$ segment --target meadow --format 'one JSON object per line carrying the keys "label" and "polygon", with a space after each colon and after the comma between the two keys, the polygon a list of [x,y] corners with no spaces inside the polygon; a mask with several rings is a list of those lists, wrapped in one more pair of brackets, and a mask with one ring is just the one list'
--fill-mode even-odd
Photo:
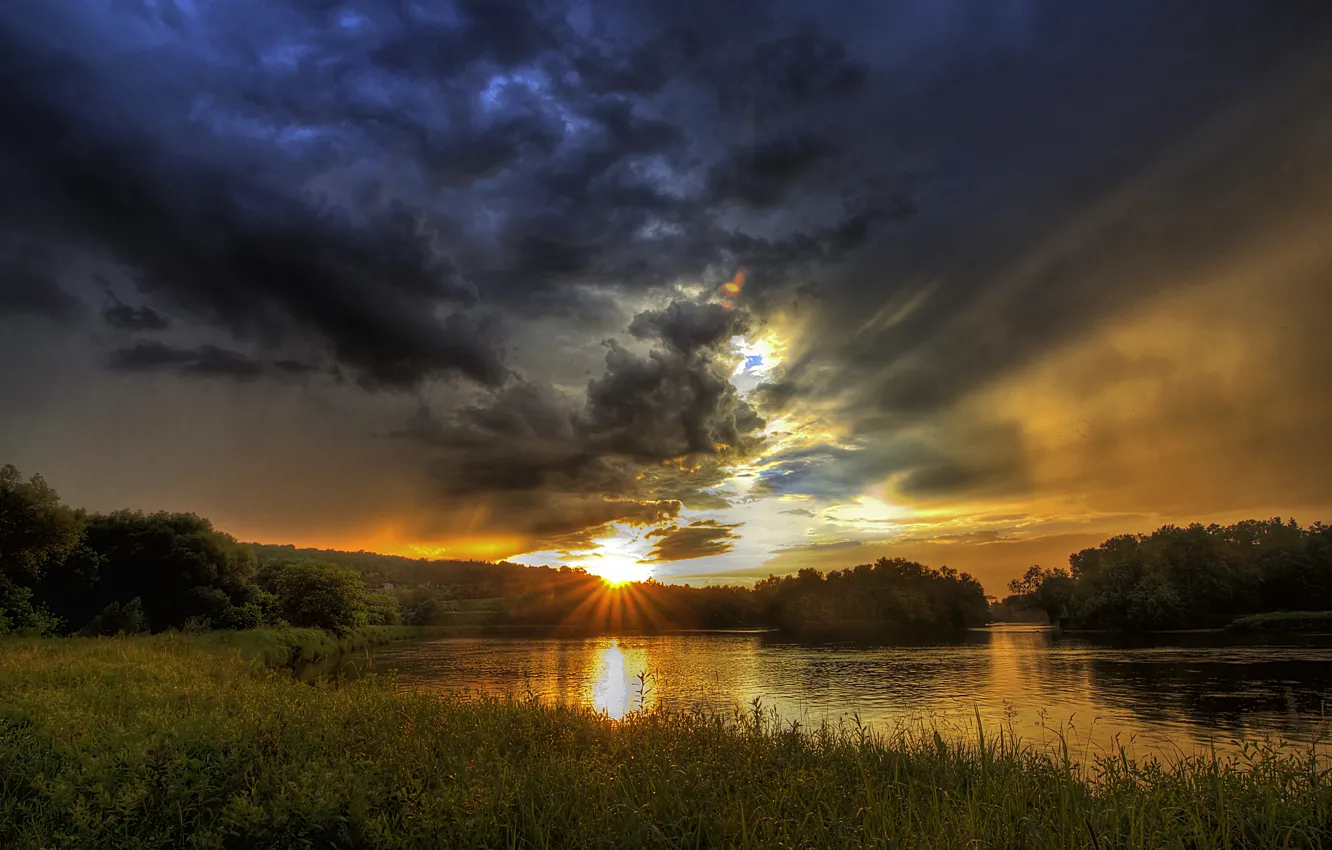
{"label": "meadow", "polygon": [[7,848],[476,847],[1318,847],[1332,845],[1332,785],[1325,765],[1312,755],[1254,743],[1237,755],[1192,757],[1167,766],[1117,753],[1083,761],[1068,751],[1037,750],[999,729],[952,737],[922,725],[890,731],[848,725],[808,729],[780,725],[759,706],[726,716],[653,709],[615,721],[581,708],[545,704],[519,696],[503,699],[404,692],[388,674],[308,684],[259,659],[271,638],[168,634],[149,637],[8,640],[0,645],[0,845]]}

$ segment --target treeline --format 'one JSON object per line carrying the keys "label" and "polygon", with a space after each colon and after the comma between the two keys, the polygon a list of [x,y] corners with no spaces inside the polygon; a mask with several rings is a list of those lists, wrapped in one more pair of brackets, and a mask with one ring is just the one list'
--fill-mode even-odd
{"label": "treeline", "polygon": [[396,597],[371,590],[354,570],[295,557],[259,560],[252,551],[195,514],[118,511],[97,515],[67,507],[39,474],[25,481],[13,466],[0,467],[0,634],[14,633],[87,635],[185,630],[242,629],[285,625],[322,628],[343,634],[363,625],[393,625],[404,620]]}
{"label": "treeline", "polygon": [[1281,611],[1332,610],[1332,528],[1320,522],[1304,528],[1295,521],[1249,520],[1230,525],[1165,526],[1150,534],[1120,535],[1071,555],[1069,568],[1046,569],[1035,565],[1008,586],[1011,594],[1001,603],[1012,611],[1037,610],[1067,628],[1131,630],[1179,629],[1222,627],[1241,616]]}
{"label": "treeline", "polygon": [[544,592],[553,587],[595,578],[582,570],[566,567],[533,567],[507,562],[413,558],[360,551],[325,550],[284,545],[248,543],[247,547],[261,560],[314,560],[343,566],[355,570],[369,586],[380,587],[388,583],[395,586],[445,585],[452,598],[465,600],[520,596]]}
{"label": "treeline", "polygon": [[0,633],[112,634],[122,632],[259,628],[286,624],[346,632],[363,625],[453,625],[599,633],[766,627],[820,636],[907,636],[954,631],[987,622],[986,599],[979,583],[967,574],[896,559],[825,574],[807,569],[794,576],[768,578],[752,588],[678,586],[649,581],[610,592],[599,578],[581,569],[425,559],[241,543],[195,514],[118,511],[95,515],[66,506],[39,474],[25,481],[13,466],[0,467]]}
{"label": "treeline", "polygon": [[757,583],[753,592],[767,621],[784,630],[815,636],[875,637],[886,633],[898,639],[960,632],[989,622],[988,601],[981,584],[972,575],[945,567],[935,569],[901,558],[882,558],[874,563],[824,574],[806,567],[793,576],[772,576]]}

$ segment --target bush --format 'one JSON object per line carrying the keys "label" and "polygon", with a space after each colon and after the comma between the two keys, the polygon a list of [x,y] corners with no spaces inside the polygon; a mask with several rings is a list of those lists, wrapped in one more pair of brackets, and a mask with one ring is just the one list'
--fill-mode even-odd
{"label": "bush", "polygon": [[403,622],[397,598],[389,592],[370,592],[366,594],[367,616],[367,624],[372,625],[399,625]]}
{"label": "bush", "polygon": [[41,636],[54,633],[59,629],[60,621],[43,608],[32,603],[32,590],[12,584],[0,574],[0,635],[8,635],[12,634]]}
{"label": "bush", "polygon": [[453,603],[434,597],[427,597],[418,602],[408,610],[406,617],[406,624],[414,626],[425,626],[438,625],[454,608]]}
{"label": "bush", "polygon": [[257,603],[252,601],[240,606],[234,606],[229,609],[220,617],[212,621],[215,628],[230,630],[237,630],[256,629],[270,624],[266,618],[264,609]]}
{"label": "bush", "polygon": [[150,625],[139,597],[135,597],[123,606],[115,601],[111,603],[86,626],[80,631],[81,635],[88,636],[144,633],[150,631]]}
{"label": "bush", "polygon": [[345,634],[360,626],[368,624],[369,616],[368,595],[359,576],[350,569],[307,561],[271,566],[264,571],[261,578],[276,597],[278,610],[283,620],[295,627],[321,628],[340,634]]}

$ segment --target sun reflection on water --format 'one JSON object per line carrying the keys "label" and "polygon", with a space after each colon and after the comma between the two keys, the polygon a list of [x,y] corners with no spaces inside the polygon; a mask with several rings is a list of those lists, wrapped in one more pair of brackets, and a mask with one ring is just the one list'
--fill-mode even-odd
{"label": "sun reflection on water", "polygon": [[617,720],[638,708],[650,706],[656,700],[649,685],[645,691],[639,677],[647,671],[647,653],[641,649],[623,649],[617,639],[610,639],[596,652],[597,666],[595,675],[589,679],[587,700],[598,710]]}

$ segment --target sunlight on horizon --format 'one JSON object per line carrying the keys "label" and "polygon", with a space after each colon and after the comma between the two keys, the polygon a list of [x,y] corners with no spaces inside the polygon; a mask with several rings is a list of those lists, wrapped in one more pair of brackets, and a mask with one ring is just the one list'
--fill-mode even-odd
{"label": "sunlight on horizon", "polygon": [[639,562],[637,556],[613,552],[602,556],[600,561],[586,567],[587,571],[596,575],[613,587],[619,587],[630,583],[644,581],[651,578],[651,568]]}

